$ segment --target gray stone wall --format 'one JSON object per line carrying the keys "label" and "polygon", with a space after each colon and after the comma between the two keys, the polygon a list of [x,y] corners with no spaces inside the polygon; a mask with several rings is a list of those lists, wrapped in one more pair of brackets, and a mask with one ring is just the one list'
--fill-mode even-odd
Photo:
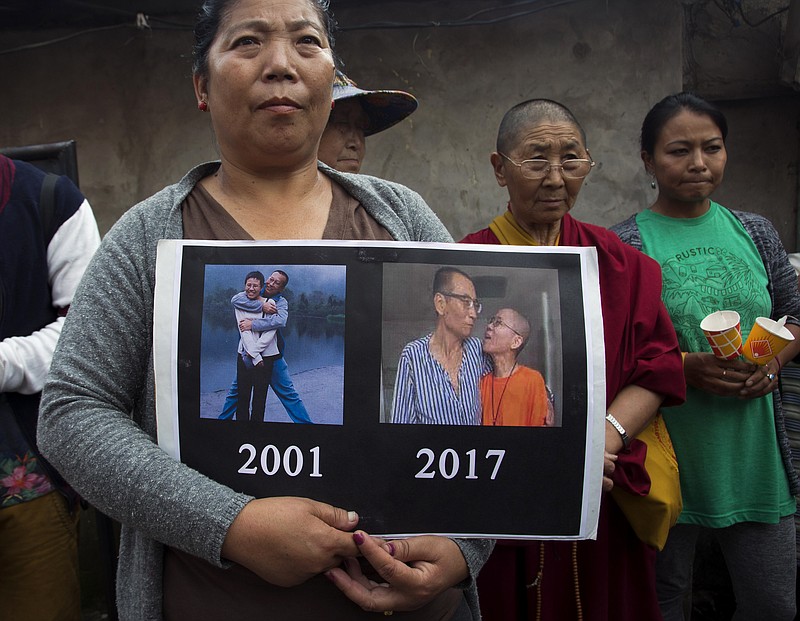
{"label": "gray stone wall", "polygon": [[[501,117],[513,104],[538,96],[557,100],[569,106],[586,128],[590,151],[598,164],[587,179],[574,211],[578,218],[607,226],[646,206],[650,197],[637,146],[640,122],[653,101],[681,87],[681,12],[676,2],[609,1],[577,2],[496,25],[443,29],[366,31],[344,32],[337,43],[348,72],[363,87],[402,87],[416,94],[421,106],[408,120],[387,132],[369,138],[365,172],[394,179],[419,190],[457,238],[482,227],[505,209],[508,194],[496,184],[489,161]],[[460,2],[443,9],[439,2],[414,14],[415,22],[469,14],[485,4],[478,2]],[[367,22],[377,18],[378,8],[369,13],[340,12],[340,24]]]}
{"label": "gray stone wall", "polygon": [[[637,156],[636,137],[639,122],[652,100],[681,87],[680,12],[675,2],[580,1],[494,25],[452,28],[346,31],[339,35],[338,49],[354,79],[366,87],[393,87],[411,90],[421,101],[420,109],[406,122],[370,140],[365,172],[397,180],[421,192],[457,238],[484,225],[504,208],[505,196],[495,182],[488,162],[501,116],[511,105],[530,97],[550,97],[567,103],[586,126],[593,155],[599,163],[587,181],[576,210],[577,217],[607,225],[646,205],[648,188]],[[4,75],[0,145],[8,146],[77,139],[81,185],[96,209],[102,230],[106,230],[128,207],[181,176],[192,164],[216,157],[208,117],[196,111],[190,75],[191,32],[118,30],[93,32],[51,46],[0,56],[0,75]],[[465,16],[487,6],[476,0],[463,2],[391,3],[378,7],[342,10],[336,15],[343,26],[377,20],[418,21]],[[44,33],[2,33],[2,49],[64,34],[51,31]]]}
{"label": "gray stone wall", "polygon": [[[346,2],[339,11],[332,3],[342,27],[337,46],[349,74],[364,88],[402,88],[417,95],[421,107],[406,122],[370,138],[364,172],[398,181],[419,191],[457,238],[484,226],[505,208],[506,194],[495,182],[489,162],[501,116],[513,104],[531,97],[549,97],[567,104],[585,125],[590,149],[597,165],[586,181],[573,213],[580,219],[608,226],[649,205],[653,197],[638,154],[638,132],[643,115],[656,100],[683,87],[686,38],[693,38],[694,68],[702,60],[705,73],[691,73],[691,79],[722,75],[713,64],[730,65],[726,56],[710,54],[706,31],[696,32],[699,6],[674,0],[645,2],[638,0],[578,0],[494,24],[459,27],[347,30],[371,22],[439,22],[462,18],[503,2],[489,3],[480,0],[415,2],[399,1],[356,7]],[[194,164],[217,157],[208,117],[196,110],[191,81],[191,31],[118,29],[90,32],[49,46],[0,55],[0,75],[4,76],[0,108],[0,147],[77,139],[81,188],[91,200],[103,232],[131,205],[177,179]],[[776,220],[788,249],[795,249],[795,213],[797,208],[798,96],[787,89],[756,101],[738,99],[746,89],[739,80],[735,91],[721,91],[716,80],[711,94],[738,100],[724,103],[732,114],[730,168],[719,198],[729,206],[762,212]],[[75,33],[62,31],[0,32],[0,50]],[[708,4],[708,32],[726,32]],[[751,54],[763,54],[764,33],[751,33],[758,43]],[[694,11],[691,29],[686,27],[686,10]],[[764,63],[744,63],[750,73]],[[190,24],[191,16],[181,15],[175,19]],[[766,97],[760,82],[756,94]]]}

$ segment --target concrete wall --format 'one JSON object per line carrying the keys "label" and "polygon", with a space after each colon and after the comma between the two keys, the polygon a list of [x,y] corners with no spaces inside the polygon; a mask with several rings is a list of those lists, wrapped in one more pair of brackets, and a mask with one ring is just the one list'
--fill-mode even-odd
{"label": "concrete wall", "polygon": [[730,131],[727,143],[729,157],[724,181],[714,198],[728,207],[760,213],[770,218],[778,230],[787,249],[798,250],[797,214],[800,189],[798,182],[798,163],[800,159],[800,91],[793,91],[779,79],[783,59],[782,44],[788,34],[786,0],[757,0],[745,3],[684,2],[684,87],[717,102],[728,118]]}
{"label": "concrete wall", "polygon": [[[467,27],[351,31],[340,33],[338,48],[351,74],[364,87],[399,87],[413,92],[422,103],[413,117],[390,131],[370,138],[366,172],[397,180],[420,191],[457,238],[482,226],[503,210],[507,198],[493,179],[488,160],[501,116],[511,105],[533,96],[550,97],[567,103],[586,126],[592,153],[598,164],[587,180],[575,211],[579,218],[608,225],[647,205],[649,196],[636,145],[639,122],[653,100],[681,87],[681,12],[677,2],[659,2],[582,0],[499,24]],[[8,146],[77,139],[82,188],[94,205],[104,232],[132,204],[180,177],[193,164],[216,156],[207,117],[196,111],[190,76],[191,32],[123,29],[90,33],[47,47],[0,55],[0,74],[5,78],[0,102],[0,145]],[[337,16],[343,26],[379,20],[419,21],[461,18],[486,7],[485,1],[390,3],[382,6],[338,11]],[[30,33],[1,33],[0,50],[65,34],[49,31]]]}
{"label": "concrete wall", "polygon": [[[687,85],[718,99],[731,117],[730,166],[717,198],[726,205],[764,213],[774,220],[788,249],[796,249],[800,94],[776,86],[778,58],[765,42],[781,33],[775,19],[758,28],[734,28],[712,3],[579,0],[496,24],[469,27],[347,30],[374,21],[439,22],[462,18],[488,7],[486,1],[434,2],[396,2],[357,8],[347,5],[335,13],[343,28],[336,45],[350,75],[366,88],[403,88],[418,96],[421,107],[409,119],[389,131],[369,138],[365,172],[398,181],[420,191],[457,238],[485,225],[505,208],[506,194],[496,184],[488,161],[502,114],[513,104],[531,97],[548,97],[567,103],[585,125],[592,154],[598,164],[587,179],[574,212],[581,219],[607,226],[646,206],[654,199],[638,157],[638,130],[645,112],[658,99]],[[103,232],[131,205],[177,179],[195,163],[217,157],[207,117],[196,110],[190,76],[192,32],[177,30],[137,31],[131,28],[92,32],[50,46],[0,55],[0,74],[5,78],[0,104],[0,147],[77,139],[82,188],[95,207]],[[69,33],[51,31],[0,33],[0,51]],[[730,43],[738,46],[737,62],[731,64]],[[497,10],[478,17],[499,17]],[[685,50],[691,51],[684,74]],[[191,24],[189,15],[175,18]],[[730,73],[741,65],[741,76]]]}
{"label": "concrete wall", "polygon": [[[587,179],[574,212],[580,219],[610,225],[647,205],[647,184],[638,155],[637,136],[641,120],[653,101],[681,87],[681,12],[674,2],[624,1],[581,1],[495,25],[444,29],[361,31],[343,33],[338,44],[351,76],[366,87],[404,87],[420,98],[420,107],[408,121],[370,140],[365,172],[392,178],[419,190],[444,220],[456,238],[484,226],[505,208],[507,193],[496,184],[489,162],[501,116],[513,105],[531,97],[547,97],[568,104],[587,130],[589,147],[598,164]],[[419,5],[413,19],[420,22],[469,14],[486,4],[456,2]],[[380,10],[339,13],[340,24],[368,22],[379,17]]]}
{"label": "concrete wall", "polygon": [[[103,232],[131,205],[180,177],[192,164],[215,157],[207,119],[197,111],[192,89],[190,54],[192,39],[191,32],[160,31],[149,33],[132,30],[110,30],[87,34],[49,47],[0,56],[0,75],[5,76],[4,92],[0,100],[0,145],[9,146],[76,139],[81,187],[95,209]],[[49,32],[3,34],[3,48],[65,34]]]}
{"label": "concrete wall", "polygon": [[729,135],[727,140],[728,160],[724,181],[713,198],[727,207],[763,214],[772,221],[788,251],[799,251],[797,223],[798,197],[798,163],[800,159],[800,93],[775,97],[718,102],[729,122]]}

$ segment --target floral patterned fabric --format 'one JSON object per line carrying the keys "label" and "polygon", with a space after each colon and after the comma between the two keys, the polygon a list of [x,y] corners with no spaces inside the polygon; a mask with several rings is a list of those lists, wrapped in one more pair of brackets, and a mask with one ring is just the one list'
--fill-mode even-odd
{"label": "floral patterned fabric", "polygon": [[30,452],[21,458],[4,459],[0,464],[0,501],[0,507],[4,508],[15,504],[32,500],[50,492],[54,489],[50,481],[45,474],[39,472],[38,459]]}
{"label": "floral patterned fabric", "polygon": [[54,490],[52,483],[45,473],[35,454],[30,450],[28,442],[19,429],[10,408],[4,407],[0,409],[0,510],[21,503],[36,499]]}

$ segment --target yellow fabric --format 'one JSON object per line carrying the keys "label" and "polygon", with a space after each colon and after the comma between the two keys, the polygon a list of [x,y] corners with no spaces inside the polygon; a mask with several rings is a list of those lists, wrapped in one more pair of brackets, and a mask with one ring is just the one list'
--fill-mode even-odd
{"label": "yellow fabric", "polygon": [[[502,245],[541,246],[536,240],[518,224],[509,209],[505,213],[497,217],[490,223],[489,228],[495,235]],[[556,239],[555,245],[558,245],[560,240],[560,232]]]}
{"label": "yellow fabric", "polygon": [[651,481],[650,493],[645,496],[637,496],[617,487],[612,488],[612,495],[623,512],[640,540],[661,551],[665,545],[670,528],[675,524],[682,510],[682,501],[678,466],[672,442],[660,412],[645,429],[636,437],[647,445],[645,467]]}
{"label": "yellow fabric", "polygon": [[535,246],[539,245],[528,233],[521,228],[514,218],[509,209],[505,213],[497,217],[490,223],[489,228],[503,245],[531,245]]}

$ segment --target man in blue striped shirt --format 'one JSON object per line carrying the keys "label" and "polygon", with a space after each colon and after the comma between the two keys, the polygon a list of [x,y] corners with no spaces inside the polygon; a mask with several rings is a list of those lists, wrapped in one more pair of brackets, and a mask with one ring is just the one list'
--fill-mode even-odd
{"label": "man in blue striped shirt", "polygon": [[433,284],[433,303],[437,318],[436,327],[431,334],[406,344],[400,356],[394,393],[392,423],[480,425],[481,409],[478,384],[485,368],[480,339],[470,336],[481,308],[471,277],[455,267],[441,267],[435,274]]}

